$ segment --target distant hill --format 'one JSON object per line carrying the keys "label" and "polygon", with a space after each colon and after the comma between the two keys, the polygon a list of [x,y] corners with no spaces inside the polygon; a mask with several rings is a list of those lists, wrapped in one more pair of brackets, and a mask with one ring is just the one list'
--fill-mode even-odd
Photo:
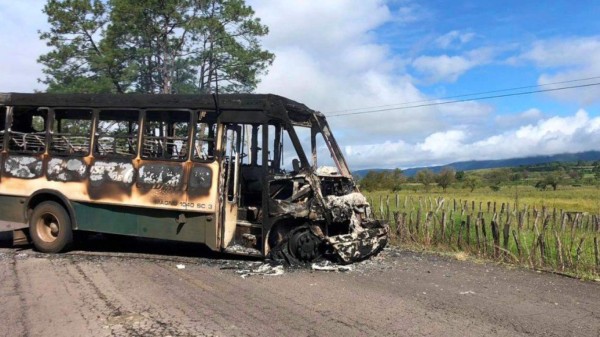
{"label": "distant hill", "polygon": [[[452,167],[458,171],[463,171],[507,167],[514,167],[547,163],[554,162],[572,162],[581,160],[584,161],[593,161],[600,160],[600,151],[588,151],[579,153],[567,153],[548,156],[537,156],[518,158],[496,160],[468,161],[456,162],[440,166],[422,167],[418,167],[402,170],[406,176],[413,176],[420,170],[427,168],[436,173],[440,172],[444,167]],[[393,170],[391,169],[386,169],[374,168],[354,171],[353,173],[361,178],[365,176],[370,171],[374,171],[379,172]]]}

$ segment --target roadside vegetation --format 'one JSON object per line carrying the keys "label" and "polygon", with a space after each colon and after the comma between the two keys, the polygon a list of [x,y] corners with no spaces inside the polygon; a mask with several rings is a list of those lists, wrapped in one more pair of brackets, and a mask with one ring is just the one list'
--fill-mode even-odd
{"label": "roadside vegetation", "polygon": [[509,263],[587,278],[598,278],[600,274],[599,242],[600,238],[600,162],[579,162],[575,163],[554,163],[524,167],[457,172],[448,167],[437,173],[427,170],[420,171],[413,177],[405,177],[400,170],[368,173],[359,183],[362,191],[366,193],[377,217],[384,218],[390,222],[393,234],[392,243],[415,248],[446,252],[458,252],[480,258]]}

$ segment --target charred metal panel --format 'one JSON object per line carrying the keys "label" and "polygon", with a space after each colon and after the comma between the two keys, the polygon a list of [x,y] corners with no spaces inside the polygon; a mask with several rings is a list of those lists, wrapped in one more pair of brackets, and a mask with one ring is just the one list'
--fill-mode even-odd
{"label": "charred metal panel", "polygon": [[[211,109],[215,107],[214,98],[211,94],[175,95],[133,94],[73,94],[27,93],[0,93],[0,104],[6,105],[25,106],[68,107],[90,107],[123,108],[141,107],[152,108],[172,108]],[[219,94],[218,99],[221,110],[234,110],[239,111],[248,110],[263,111],[266,117],[285,118],[289,116],[294,120],[304,120],[306,115],[324,116],[321,113],[310,109],[303,104],[291,100],[280,96],[268,94],[264,95],[256,94]]]}
{"label": "charred metal panel", "polygon": [[77,181],[82,181],[86,176],[87,170],[87,166],[83,159],[77,158],[53,158],[49,160],[46,172],[48,180],[68,182]]}
{"label": "charred metal panel", "polygon": [[109,199],[121,201],[128,201],[132,194],[132,187],[135,177],[136,171],[131,162],[121,159],[113,160],[99,160],[94,162],[90,169],[88,183],[88,194],[91,200],[105,199]]}
{"label": "charred metal panel", "polygon": [[363,223],[364,227],[359,231],[356,230],[348,234],[329,237],[325,239],[334,249],[336,255],[342,263],[350,263],[359,261],[378,253],[387,245],[388,239],[389,229],[388,225],[377,221],[372,221]]}
{"label": "charred metal panel", "polygon": [[26,179],[31,179],[40,177],[42,174],[42,161],[40,157],[33,156],[11,155],[7,157],[4,166],[4,172],[9,176]]}
{"label": "charred metal panel", "polygon": [[213,174],[211,168],[206,166],[194,166],[191,171],[189,181],[189,189],[191,195],[202,195],[209,194],[212,183],[212,178]]}
{"label": "charred metal panel", "polygon": [[101,160],[94,162],[90,169],[90,176],[89,178],[91,186],[100,186],[106,183],[118,183],[129,186],[134,182],[135,170],[130,161],[99,161]]}
{"label": "charred metal panel", "polygon": [[163,188],[180,190],[183,182],[183,167],[180,165],[172,165],[157,163],[153,164],[146,164],[140,167],[138,172],[137,185],[140,187],[160,189],[165,189]]}

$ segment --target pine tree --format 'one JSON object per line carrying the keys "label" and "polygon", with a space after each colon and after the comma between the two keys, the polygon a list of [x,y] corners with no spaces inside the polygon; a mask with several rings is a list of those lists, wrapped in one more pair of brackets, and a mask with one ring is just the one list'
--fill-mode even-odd
{"label": "pine tree", "polygon": [[260,77],[273,62],[274,55],[261,47],[259,38],[268,34],[268,28],[254,17],[254,11],[241,0],[49,0],[44,9],[50,24],[50,31],[40,33],[40,37],[52,50],[37,60],[44,65],[45,78],[39,81],[48,85],[49,92],[180,93],[208,93],[214,91],[215,83],[219,81],[219,90],[223,92],[250,92],[256,88]]}

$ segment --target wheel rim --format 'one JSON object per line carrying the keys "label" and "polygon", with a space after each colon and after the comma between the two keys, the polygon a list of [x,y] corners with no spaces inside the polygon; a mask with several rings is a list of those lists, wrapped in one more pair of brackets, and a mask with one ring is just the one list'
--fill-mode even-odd
{"label": "wheel rim", "polygon": [[318,258],[321,254],[320,247],[321,249],[321,240],[313,234],[308,229],[304,229],[297,232],[292,235],[290,239],[290,253],[297,259],[301,261],[308,262]]}
{"label": "wheel rim", "polygon": [[39,218],[36,224],[36,228],[38,236],[42,241],[49,243],[54,242],[57,238],[60,232],[61,227],[59,222],[56,216],[51,213],[43,213]]}

